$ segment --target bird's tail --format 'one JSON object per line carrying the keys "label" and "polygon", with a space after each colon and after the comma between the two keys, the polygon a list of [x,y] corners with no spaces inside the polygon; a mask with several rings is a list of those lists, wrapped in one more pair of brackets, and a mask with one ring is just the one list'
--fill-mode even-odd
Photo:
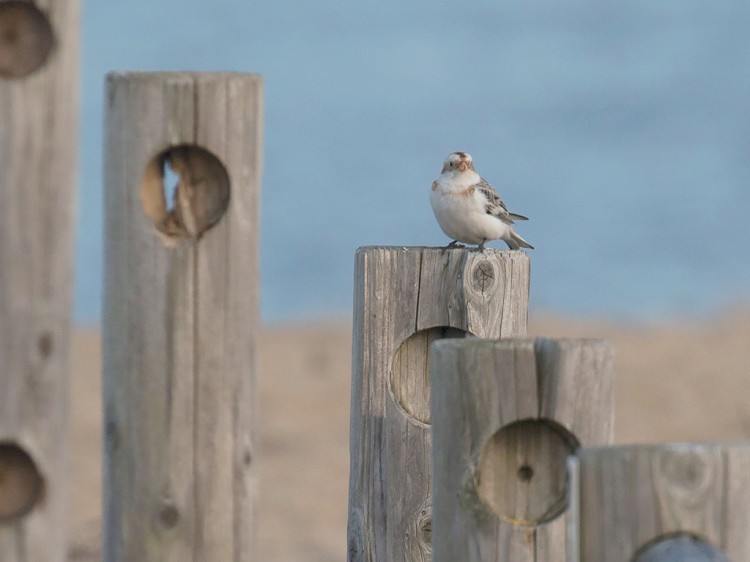
{"label": "bird's tail", "polygon": [[530,220],[526,216],[511,212],[509,212],[509,214],[512,219],[525,221]]}
{"label": "bird's tail", "polygon": [[511,229],[510,234],[509,240],[504,240],[511,250],[517,250],[521,248],[535,249],[534,247],[526,241],[519,235],[515,231]]}

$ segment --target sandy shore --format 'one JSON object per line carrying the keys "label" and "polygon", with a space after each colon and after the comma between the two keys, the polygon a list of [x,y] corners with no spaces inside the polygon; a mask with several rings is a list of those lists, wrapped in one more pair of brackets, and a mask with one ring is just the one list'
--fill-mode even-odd
{"label": "sandy shore", "polygon": [[[260,560],[271,562],[329,562],[345,560],[348,465],[349,393],[351,333],[345,322],[337,324],[274,326],[262,329],[259,382],[262,426]],[[531,318],[529,329],[531,335],[600,337],[610,340],[617,348],[616,419],[616,440],[621,443],[696,440],[732,440],[750,437],[750,405],[746,391],[750,375],[750,312],[745,311],[717,318],[644,327],[547,317]],[[72,361],[72,414],[74,478],[72,524],[73,540],[71,561],[99,561],[101,466],[100,340],[98,332],[81,330],[75,334]]]}

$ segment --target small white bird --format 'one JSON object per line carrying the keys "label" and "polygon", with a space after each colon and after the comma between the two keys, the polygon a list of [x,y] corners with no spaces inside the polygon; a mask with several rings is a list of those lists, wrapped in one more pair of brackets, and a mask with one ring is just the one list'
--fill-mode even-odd
{"label": "small white bird", "polygon": [[453,240],[447,247],[454,247],[460,242],[479,245],[478,249],[483,251],[485,242],[492,240],[504,240],[510,249],[528,248],[533,249],[532,245],[527,242],[513,230],[514,220],[529,220],[525,216],[509,212],[499,195],[488,182],[481,178],[474,168],[471,155],[465,152],[453,152],[445,160],[441,174],[432,184],[430,200],[437,221],[443,232]]}

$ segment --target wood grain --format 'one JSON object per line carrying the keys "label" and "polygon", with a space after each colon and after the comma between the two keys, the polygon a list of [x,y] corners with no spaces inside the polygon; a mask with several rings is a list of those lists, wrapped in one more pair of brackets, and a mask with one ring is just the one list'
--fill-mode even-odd
{"label": "wood grain", "polygon": [[[103,333],[105,433],[105,505],[104,558],[109,561],[149,561],[254,560],[257,430],[255,400],[256,329],[258,313],[258,208],[261,168],[262,118],[262,82],[257,75],[210,73],[122,73],[108,76],[105,173],[106,261]],[[155,220],[159,205],[143,208],[143,182],[160,181],[160,169],[154,169],[154,158],[174,146],[196,145],[212,153],[223,165],[231,182],[227,211],[207,230],[165,234]]]}
{"label": "wood grain", "polygon": [[[33,14],[20,2],[0,2],[0,25],[3,34],[0,56],[0,279],[0,375],[3,381],[0,396],[0,479],[16,493],[0,497],[0,510],[7,516],[0,527],[0,559],[4,562],[61,562],[66,559],[69,513],[69,450],[68,429],[69,347],[71,312],[78,113],[79,47],[79,2],[75,0],[39,0]],[[47,59],[48,31],[56,36],[54,49]],[[33,492],[41,480],[43,487],[41,493]],[[22,486],[29,492],[25,496],[19,495]]]}
{"label": "wood grain", "polygon": [[529,258],[521,252],[488,250],[481,252],[459,249],[385,247],[359,248],[356,256],[352,380],[350,489],[349,496],[348,555],[349,561],[427,561],[432,559],[431,482],[432,450],[427,399],[429,390],[427,344],[438,337],[470,335],[495,338],[526,333],[529,282]]}
{"label": "wood grain", "polygon": [[750,488],[749,484],[750,446],[745,444],[728,445],[708,444],[667,444],[583,449],[571,463],[571,476],[576,482],[578,514],[571,521],[571,533],[577,536],[581,562],[607,560],[612,562],[696,560],[750,560],[750,541],[747,530],[750,519]]}
{"label": "wood grain", "polygon": [[599,340],[563,340],[511,338],[495,341],[473,339],[438,341],[431,347],[434,491],[434,561],[441,562],[465,561],[470,562],[558,562],[566,557],[566,458],[581,444],[602,444],[612,442],[613,354],[610,346]]}

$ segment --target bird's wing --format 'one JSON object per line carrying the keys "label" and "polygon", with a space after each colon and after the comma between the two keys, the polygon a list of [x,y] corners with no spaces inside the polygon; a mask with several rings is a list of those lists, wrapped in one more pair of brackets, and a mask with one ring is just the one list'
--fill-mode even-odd
{"label": "bird's wing", "polygon": [[474,186],[478,190],[486,197],[485,212],[490,215],[497,217],[502,221],[508,224],[514,224],[514,219],[524,220],[528,220],[527,218],[508,211],[504,203],[493,187],[484,179],[480,177],[480,182]]}

